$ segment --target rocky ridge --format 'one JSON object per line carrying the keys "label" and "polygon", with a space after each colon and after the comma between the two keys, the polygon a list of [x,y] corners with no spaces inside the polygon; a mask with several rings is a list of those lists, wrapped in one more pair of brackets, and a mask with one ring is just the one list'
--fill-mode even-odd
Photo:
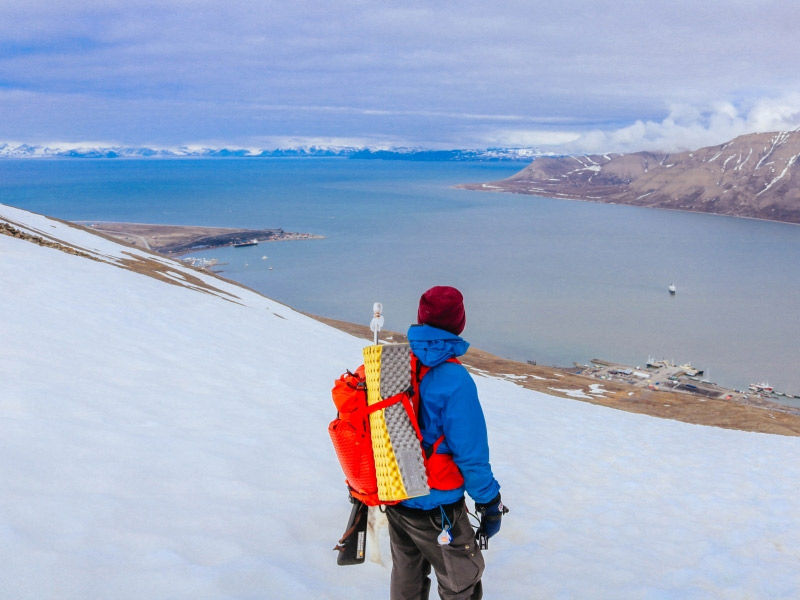
{"label": "rocky ridge", "polygon": [[523,170],[507,179],[489,183],[465,184],[458,187],[487,191],[502,191],[550,197],[557,197],[652,207],[676,209],[800,223],[800,130],[781,132],[746,134],[724,144],[676,154],[651,152],[537,158]]}

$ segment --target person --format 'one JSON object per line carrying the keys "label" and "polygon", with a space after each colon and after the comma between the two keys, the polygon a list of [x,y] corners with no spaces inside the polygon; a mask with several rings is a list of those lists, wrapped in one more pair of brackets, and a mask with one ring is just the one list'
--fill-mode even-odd
{"label": "person", "polygon": [[437,286],[426,291],[420,299],[417,324],[408,329],[408,338],[411,349],[422,365],[431,368],[420,381],[418,418],[428,462],[430,494],[402,501],[386,508],[393,565],[391,575],[390,596],[392,600],[426,600],[429,594],[431,566],[435,571],[440,599],[481,599],[484,560],[468,515],[464,496],[465,490],[474,501],[482,520],[478,532],[488,537],[497,533],[505,509],[501,503],[500,487],[491,470],[486,426],[475,384],[467,370],[453,358],[464,354],[470,345],[460,337],[466,323],[463,296],[455,287]]}

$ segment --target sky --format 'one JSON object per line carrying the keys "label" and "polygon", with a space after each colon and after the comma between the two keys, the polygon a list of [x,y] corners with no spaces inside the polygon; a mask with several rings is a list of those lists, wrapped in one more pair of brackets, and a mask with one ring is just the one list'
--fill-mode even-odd
{"label": "sky", "polygon": [[28,143],[95,143],[168,147],[192,144],[268,148],[304,145],[409,146],[434,148],[541,147],[547,150],[595,152],[649,149],[678,150],[719,143],[743,133],[800,127],[800,45],[796,44],[800,4],[783,0],[678,0],[673,2],[572,0],[557,2],[507,0],[501,3],[437,1],[371,2],[359,0],[316,1],[112,0],[4,0],[0,5],[0,140]]}

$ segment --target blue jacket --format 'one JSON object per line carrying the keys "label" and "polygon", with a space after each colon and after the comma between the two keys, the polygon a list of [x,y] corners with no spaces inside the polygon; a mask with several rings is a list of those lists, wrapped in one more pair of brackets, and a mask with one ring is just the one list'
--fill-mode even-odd
{"label": "blue jacket", "polygon": [[489,461],[488,439],[484,416],[479,401],[475,384],[464,366],[446,360],[465,354],[470,344],[462,338],[446,331],[427,325],[412,325],[408,331],[408,339],[413,352],[423,364],[432,368],[420,382],[420,397],[419,422],[425,447],[431,446],[443,433],[445,438],[438,448],[437,453],[451,453],[464,478],[464,486],[453,490],[432,489],[429,495],[406,500],[401,503],[412,508],[427,509],[455,502],[462,498],[465,490],[476,503],[487,503],[498,495],[500,487],[493,475]]}

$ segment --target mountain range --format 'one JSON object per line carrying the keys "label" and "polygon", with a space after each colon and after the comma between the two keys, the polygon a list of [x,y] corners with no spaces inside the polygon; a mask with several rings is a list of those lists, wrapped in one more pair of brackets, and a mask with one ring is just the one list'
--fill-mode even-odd
{"label": "mountain range", "polygon": [[458,186],[469,189],[507,192],[692,211],[800,223],[800,130],[779,132],[746,134],[723,144],[679,153],[641,152],[622,154],[585,155],[537,158],[526,168],[509,178],[493,182]]}
{"label": "mountain range", "polygon": [[532,161],[528,166],[507,179],[485,183],[461,184],[461,188],[485,191],[496,191],[673,209],[800,223],[800,130],[747,134],[720,145],[677,153],[646,151],[622,154],[613,153],[558,156],[543,153],[536,148],[503,148],[439,150],[401,147],[390,148],[314,145],[269,149],[259,148],[191,146],[159,147],[92,144],[60,144],[40,145],[0,142],[0,158],[206,158],[333,157],[359,159],[422,161]]}
{"label": "mountain range", "polygon": [[271,149],[233,146],[229,147],[191,146],[158,147],[113,145],[90,143],[79,144],[61,143],[43,145],[11,142],[0,142],[0,158],[228,158],[237,157],[254,158],[287,157],[335,157],[359,159],[403,160],[420,161],[452,161],[467,160],[512,161],[517,160],[528,161],[542,153],[538,150],[527,148],[458,149],[436,150],[424,148],[398,147],[387,148],[325,145],[296,146]]}

